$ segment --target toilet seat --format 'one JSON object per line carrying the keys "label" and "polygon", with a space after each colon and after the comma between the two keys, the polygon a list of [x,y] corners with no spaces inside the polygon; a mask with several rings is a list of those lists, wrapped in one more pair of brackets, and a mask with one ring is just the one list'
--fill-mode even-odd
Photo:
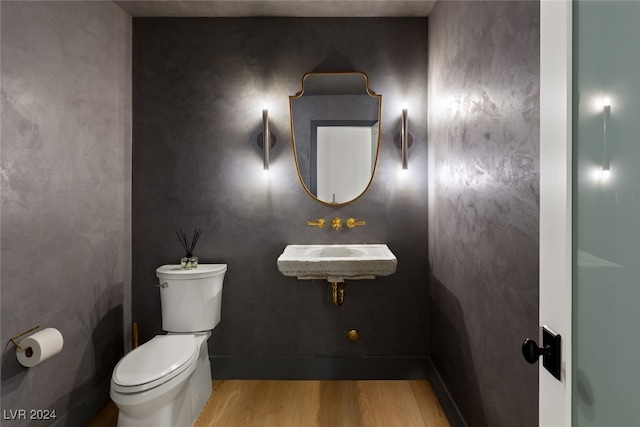
{"label": "toilet seat", "polygon": [[194,335],[159,335],[124,356],[116,366],[112,376],[112,386],[115,391],[122,393],[136,393],[152,389],[174,378],[193,366],[194,370],[199,351]]}

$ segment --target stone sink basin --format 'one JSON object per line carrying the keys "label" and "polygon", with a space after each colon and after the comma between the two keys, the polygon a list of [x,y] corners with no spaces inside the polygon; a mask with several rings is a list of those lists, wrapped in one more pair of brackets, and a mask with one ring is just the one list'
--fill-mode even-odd
{"label": "stone sink basin", "polygon": [[283,275],[296,277],[300,279],[324,279],[330,282],[341,282],[345,280],[366,279],[373,279],[377,276],[385,276],[393,274],[396,270],[397,260],[386,244],[338,244],[334,245],[287,245],[277,260],[277,265],[279,270]]}

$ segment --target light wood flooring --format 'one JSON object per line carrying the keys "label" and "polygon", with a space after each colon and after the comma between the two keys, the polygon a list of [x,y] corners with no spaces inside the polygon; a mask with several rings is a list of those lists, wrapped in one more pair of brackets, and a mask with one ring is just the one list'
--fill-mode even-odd
{"label": "light wood flooring", "polygon": [[[291,381],[269,380],[213,380],[214,391],[193,427],[386,427],[450,427],[446,417],[428,381],[397,381],[377,380],[355,381]],[[117,408],[110,403],[87,427],[115,427],[117,422]]]}

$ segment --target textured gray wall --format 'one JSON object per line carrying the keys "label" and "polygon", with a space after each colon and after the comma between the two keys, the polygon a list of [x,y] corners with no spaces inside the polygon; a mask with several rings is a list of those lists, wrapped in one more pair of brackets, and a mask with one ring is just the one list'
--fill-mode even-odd
{"label": "textured gray wall", "polygon": [[[83,425],[92,405],[99,407],[108,400],[108,382],[112,370],[130,339],[130,290],[131,238],[130,234],[131,134],[131,18],[111,2],[3,2],[1,6],[2,144],[1,292],[2,306],[2,409],[56,409],[59,423],[66,419],[69,425]],[[26,369],[17,363],[14,348],[7,344],[12,336],[35,326],[59,328],[64,338],[64,348],[60,354],[34,368]],[[5,421],[1,425],[27,425],[29,421]],[[33,421],[38,425],[49,425],[43,421]]]}
{"label": "textured gray wall", "polygon": [[[229,265],[223,292],[222,320],[210,340],[210,354],[220,356],[428,356],[427,179],[426,123],[427,19],[249,19],[133,19],[133,98],[134,110],[133,161],[133,318],[140,323],[142,342],[161,332],[160,306],[155,269],[162,264],[178,262],[183,253],[174,233],[179,227],[205,229],[196,250],[201,262],[223,262]],[[378,171],[368,192],[356,202],[341,208],[330,208],[311,199],[301,187],[295,170],[289,124],[289,96],[300,91],[303,74],[314,69],[328,71],[361,70],[368,74],[372,90],[383,95],[381,146]],[[347,282],[345,304],[338,309],[331,304],[329,284],[321,281],[301,281],[281,275],[275,261],[288,243],[386,242],[399,259],[396,274],[371,281]],[[273,131],[279,141],[274,149],[270,173],[263,172],[261,153],[255,142],[261,127],[261,113],[265,100],[269,102]],[[400,152],[393,144],[393,136],[399,131],[402,102],[407,101],[414,144],[410,151],[408,176],[400,178]],[[334,216],[366,220],[366,226],[338,232],[307,226],[305,221],[322,217],[329,220]],[[348,342],[345,335],[349,328],[358,328],[362,338],[356,345]]]}
{"label": "textured gray wall", "polygon": [[472,2],[438,2],[429,18],[429,252],[432,273],[430,296],[431,357],[469,426],[537,426],[538,367],[525,364],[519,349],[525,336],[537,337],[538,312],[539,121],[539,2]]}

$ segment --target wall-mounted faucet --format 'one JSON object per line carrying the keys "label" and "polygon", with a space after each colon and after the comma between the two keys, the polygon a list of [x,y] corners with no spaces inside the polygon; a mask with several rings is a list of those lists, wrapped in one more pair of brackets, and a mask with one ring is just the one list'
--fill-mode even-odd
{"label": "wall-mounted faucet", "polygon": [[352,228],[358,226],[363,226],[367,223],[364,221],[358,221],[354,218],[351,217],[347,219],[346,224],[348,228]]}
{"label": "wall-mounted faucet", "polygon": [[315,221],[307,221],[307,225],[310,226],[316,226],[321,229],[326,225],[325,219],[324,218],[320,218]]}
{"label": "wall-mounted faucet", "polygon": [[[367,223],[364,221],[358,221],[354,218],[351,217],[346,220],[346,224],[348,228],[353,228],[357,226],[363,226]],[[307,226],[315,226],[319,228],[324,228],[326,224],[325,218],[319,218],[315,221],[307,221]],[[340,231],[343,224],[342,220],[338,217],[334,217],[331,221],[331,227],[336,231]]]}

